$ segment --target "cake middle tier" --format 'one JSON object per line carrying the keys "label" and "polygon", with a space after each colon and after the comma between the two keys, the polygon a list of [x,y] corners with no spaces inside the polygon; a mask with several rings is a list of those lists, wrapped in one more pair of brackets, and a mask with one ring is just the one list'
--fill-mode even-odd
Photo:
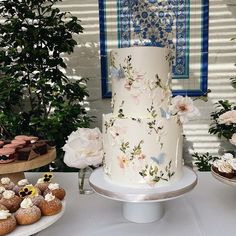
{"label": "cake middle tier", "polygon": [[157,108],[161,107],[166,110],[171,98],[171,90],[170,85],[171,81],[170,70],[170,61],[168,58],[168,49],[156,47],[133,47],[129,48],[121,48],[111,51],[110,56],[110,72],[112,84],[112,102],[113,114],[116,116],[135,116],[148,117],[148,110],[152,107],[157,110]]}
{"label": "cake middle tier", "polygon": [[177,181],[182,177],[182,147],[183,143],[182,129],[182,125],[178,122],[177,117],[172,117],[168,119],[162,118],[156,119],[116,118],[111,114],[103,115],[103,137],[104,159],[104,172],[107,178],[114,183],[125,186],[136,187],[140,187],[155,186],[153,187],[165,186]]}

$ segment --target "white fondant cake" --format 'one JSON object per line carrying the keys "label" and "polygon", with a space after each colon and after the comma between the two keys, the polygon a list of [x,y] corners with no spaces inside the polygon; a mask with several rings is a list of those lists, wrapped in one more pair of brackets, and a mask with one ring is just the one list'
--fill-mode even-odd
{"label": "white fondant cake", "polygon": [[169,108],[171,99],[170,80],[170,64],[168,58],[168,50],[164,48],[152,47],[135,47],[131,48],[124,48],[115,50],[110,53],[110,68],[112,84],[112,101],[113,113],[104,115],[103,120],[103,125],[104,171],[107,179],[119,185],[134,187],[156,187],[168,185],[180,179],[182,174],[182,125],[178,117],[169,113]]}

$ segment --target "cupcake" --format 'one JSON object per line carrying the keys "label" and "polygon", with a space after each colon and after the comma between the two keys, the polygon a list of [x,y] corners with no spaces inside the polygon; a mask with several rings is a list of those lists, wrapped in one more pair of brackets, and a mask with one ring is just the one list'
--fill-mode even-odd
{"label": "cupcake", "polygon": [[1,177],[0,184],[0,185],[6,189],[7,190],[12,190],[13,189],[15,185],[11,180],[11,179],[7,177],[3,177],[2,179]]}
{"label": "cupcake", "polygon": [[45,173],[42,178],[40,178],[38,179],[36,185],[35,183],[35,187],[39,188],[43,195],[43,192],[48,188],[49,182],[50,184],[52,177],[53,179],[53,174],[51,173]]}
{"label": "cupcake", "polygon": [[1,148],[0,151],[0,164],[4,164],[12,162],[15,160],[15,150],[12,148]]}
{"label": "cupcake", "polygon": [[65,190],[64,189],[60,187],[58,183],[51,183],[47,186],[49,187],[44,191],[44,196],[49,193],[51,193],[60,200],[63,200],[66,194]]}
{"label": "cupcake", "polygon": [[18,224],[21,225],[27,225],[32,224],[40,220],[41,216],[41,212],[39,208],[37,206],[33,205],[32,201],[30,198],[26,198],[21,202],[20,207],[15,213],[15,217]]}
{"label": "cupcake", "polygon": [[19,181],[18,181],[16,186],[15,184],[15,188],[14,186],[13,191],[17,194],[15,195],[19,195],[19,190],[23,188],[25,186],[29,184],[28,180],[27,179],[23,179]]}
{"label": "cupcake", "polygon": [[0,204],[4,205],[11,213],[16,211],[20,206],[20,204],[22,200],[19,196],[15,195],[15,192],[11,190],[7,190],[3,192],[2,197],[0,200]]}
{"label": "cupcake", "polygon": [[0,235],[4,235],[8,234],[13,231],[16,227],[17,224],[14,216],[10,213],[9,214],[9,210],[0,210]]}
{"label": "cupcake", "polygon": [[62,204],[60,200],[50,193],[49,193],[45,195],[44,201],[42,201],[39,205],[39,207],[42,213],[42,215],[47,216],[49,216],[57,214],[61,211],[62,207]]}

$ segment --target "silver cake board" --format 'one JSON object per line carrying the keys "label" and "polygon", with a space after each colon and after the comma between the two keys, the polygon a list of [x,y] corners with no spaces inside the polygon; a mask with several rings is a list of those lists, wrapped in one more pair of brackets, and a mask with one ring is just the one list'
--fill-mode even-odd
{"label": "silver cake board", "polygon": [[90,175],[89,183],[96,193],[102,196],[113,200],[122,201],[123,203],[123,216],[128,220],[132,222],[139,223],[148,223],[156,221],[160,219],[164,214],[164,210],[163,201],[171,200],[181,196],[191,190],[196,186],[197,182],[197,176],[195,172],[191,169],[184,166],[183,169],[183,174],[182,178],[178,181],[168,186],[164,186],[159,188],[134,188],[126,187],[114,184],[110,181],[106,179],[102,168],[97,169]]}

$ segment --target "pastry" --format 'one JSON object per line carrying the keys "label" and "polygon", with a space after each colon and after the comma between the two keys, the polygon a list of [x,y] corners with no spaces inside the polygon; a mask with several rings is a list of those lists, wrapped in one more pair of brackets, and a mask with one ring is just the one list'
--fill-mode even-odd
{"label": "pastry", "polygon": [[11,178],[5,177],[3,177],[2,179],[1,177],[0,184],[2,186],[7,190],[12,190],[13,189],[15,185],[10,179]]}
{"label": "pastry", "polygon": [[20,204],[22,200],[19,196],[15,195],[15,192],[11,190],[7,190],[3,192],[2,197],[0,200],[0,204],[4,205],[11,213],[16,211],[20,206]]}
{"label": "pastry", "polygon": [[42,193],[43,195],[43,193],[47,188],[49,184],[50,183],[52,178],[53,178],[53,174],[51,173],[45,173],[42,178],[40,178],[38,179],[36,184],[35,187],[39,188]]}
{"label": "pastry", "polygon": [[14,216],[10,213],[9,212],[8,210],[0,210],[0,236],[8,234],[13,231],[16,227],[16,221]]}
{"label": "pastry", "polygon": [[15,184],[15,188],[14,186],[13,191],[17,194],[15,195],[19,195],[19,190],[23,188],[25,186],[29,184],[28,180],[27,179],[23,179],[19,181],[18,182],[16,186]]}
{"label": "pastry", "polygon": [[15,213],[15,217],[18,224],[21,225],[27,225],[32,224],[38,221],[41,217],[41,212],[39,208],[37,206],[33,205],[32,201],[30,198],[26,198],[21,202],[20,207]]}
{"label": "pastry", "polygon": [[19,150],[19,145],[18,144],[10,143],[11,144],[7,144],[2,147],[7,148],[11,148],[15,150],[15,152],[18,148]]}
{"label": "pastry", "polygon": [[39,205],[39,207],[42,213],[42,215],[47,216],[58,214],[61,210],[62,208],[62,204],[60,200],[50,193],[49,193],[45,195],[44,201],[42,201]]}
{"label": "pastry", "polygon": [[47,186],[49,187],[44,191],[44,196],[49,193],[51,193],[60,200],[63,200],[66,194],[65,190],[64,189],[60,187],[58,183],[51,183]]}
{"label": "pastry", "polygon": [[15,150],[12,148],[0,148],[0,164],[4,164],[12,162],[15,160]]}
{"label": "pastry", "polygon": [[25,148],[20,148],[17,152],[18,161],[19,160],[25,161],[28,160],[29,157],[32,149],[32,147],[23,147]]}
{"label": "pastry", "polygon": [[232,167],[229,162],[223,159],[219,159],[221,160],[217,160],[213,162],[212,167],[213,170],[220,175],[227,178],[231,178],[230,179],[234,177],[234,171]]}

